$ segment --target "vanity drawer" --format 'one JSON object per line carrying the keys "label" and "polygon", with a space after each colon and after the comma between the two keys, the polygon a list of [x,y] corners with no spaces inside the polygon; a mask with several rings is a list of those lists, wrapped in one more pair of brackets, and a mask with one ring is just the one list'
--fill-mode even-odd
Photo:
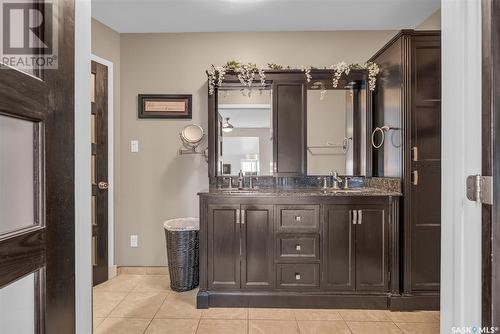
{"label": "vanity drawer", "polygon": [[319,263],[304,263],[296,264],[298,263],[293,263],[287,264],[281,263],[277,265],[277,282],[278,288],[290,288],[313,287],[319,287]]}
{"label": "vanity drawer", "polygon": [[305,232],[310,231],[315,232],[319,230],[319,205],[277,205],[278,213],[277,217],[278,221],[278,232]]}
{"label": "vanity drawer", "polygon": [[276,252],[278,260],[306,259],[317,260],[319,259],[319,235],[315,234],[305,235],[287,234],[279,235],[277,239],[277,252]]}

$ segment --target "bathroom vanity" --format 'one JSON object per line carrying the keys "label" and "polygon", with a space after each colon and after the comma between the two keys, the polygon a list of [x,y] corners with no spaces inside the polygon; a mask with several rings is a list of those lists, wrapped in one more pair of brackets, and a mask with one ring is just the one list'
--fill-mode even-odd
{"label": "bathroom vanity", "polygon": [[250,91],[242,87],[234,73],[227,73],[222,86],[217,87],[214,94],[209,96],[209,129],[208,134],[210,191],[200,193],[200,287],[197,302],[199,308],[230,306],[239,307],[390,308],[392,297],[399,296],[399,212],[400,180],[384,182],[370,182],[371,156],[368,131],[371,127],[371,95],[367,86],[368,73],[364,70],[352,70],[348,76],[342,77],[336,87],[331,86],[331,70],[312,70],[308,81],[301,70],[266,71],[266,80]]}
{"label": "bathroom vanity", "polygon": [[398,192],[366,187],[348,190],[328,191],[309,189],[282,190],[268,189],[248,191],[214,190],[200,194],[200,288],[197,301],[199,308],[218,306],[241,307],[370,308],[385,309],[390,307],[391,296],[399,296],[399,255]]}
{"label": "bathroom vanity", "polygon": [[439,125],[439,113],[439,33],[402,31],[372,58],[381,68],[376,90],[372,92],[367,70],[356,68],[338,78],[337,85],[332,85],[332,69],[311,69],[307,76],[300,70],[269,70],[250,90],[239,82],[238,73],[228,71],[208,97],[208,162],[209,190],[200,194],[200,288],[197,301],[198,307],[266,307],[361,308],[403,310],[430,310],[439,308],[439,191],[434,186],[440,161],[434,153],[440,137],[425,124]]}

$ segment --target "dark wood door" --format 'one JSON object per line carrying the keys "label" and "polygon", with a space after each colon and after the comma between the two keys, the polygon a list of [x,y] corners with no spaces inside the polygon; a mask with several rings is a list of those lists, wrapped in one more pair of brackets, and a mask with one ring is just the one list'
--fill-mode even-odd
{"label": "dark wood door", "polygon": [[356,291],[361,292],[365,291],[370,292],[384,292],[388,290],[388,249],[389,243],[388,239],[389,235],[388,226],[388,211],[383,207],[359,207],[357,211],[357,217],[355,217],[356,229],[355,243],[356,265]]}
{"label": "dark wood door", "polygon": [[[17,70],[0,63],[0,279],[0,298],[6,308],[14,305],[9,299],[15,300],[19,308],[0,309],[0,323],[3,331],[13,333],[75,333],[75,265],[74,110],[74,2],[69,0],[53,0],[34,3],[2,3],[4,28],[16,29],[17,25],[8,24],[6,20],[13,20],[11,10],[22,11],[26,17],[34,10],[43,20],[39,28],[23,27],[22,31],[11,31],[10,34],[33,34],[47,45],[48,49],[40,50],[27,45],[15,53],[30,57],[49,56],[49,52],[57,55],[57,68],[21,68]],[[27,44],[28,36],[23,39]]]}
{"label": "dark wood door", "polygon": [[108,71],[107,67],[92,60],[91,67],[91,82],[93,83],[91,93],[91,120],[92,131],[91,140],[92,144],[91,157],[92,207],[92,253],[93,275],[93,285],[100,284],[108,279]]}
{"label": "dark wood door", "polygon": [[410,176],[411,182],[410,205],[410,229],[411,255],[410,259],[411,273],[411,291],[439,291],[440,281],[441,181],[441,71],[440,57],[441,53],[440,36],[415,36],[412,45],[413,58],[412,71],[412,87],[413,103],[411,111],[411,135]]}
{"label": "dark wood door", "polygon": [[241,252],[240,245],[240,220],[241,218],[240,205],[208,205],[208,229],[207,233],[208,247],[208,287],[212,289],[236,289],[240,288],[240,256]]}
{"label": "dark wood door", "polygon": [[274,214],[273,205],[241,205],[241,247],[242,251],[241,258],[241,287],[248,289],[271,289],[274,285],[273,273],[274,255],[274,239],[273,230]]}
{"label": "dark wood door", "polygon": [[355,291],[355,255],[354,251],[355,231],[355,226],[353,223],[353,214],[356,207],[345,205],[327,205],[324,207],[323,226],[322,282],[321,284],[323,288],[339,291]]}
{"label": "dark wood door", "polygon": [[306,103],[306,90],[305,85],[301,82],[275,82],[273,86],[273,124],[274,132],[273,136],[274,150],[274,174],[277,176],[283,176],[304,175],[306,171],[306,119],[305,115]]}
{"label": "dark wood door", "polygon": [[500,227],[498,223],[500,219],[500,206],[496,199],[500,198],[500,88],[500,46],[498,42],[500,38],[500,1],[484,0],[482,4],[482,115],[482,168],[481,175],[493,177],[493,205],[482,204],[482,313],[482,325],[487,327],[500,325],[500,286],[497,281],[500,276]]}

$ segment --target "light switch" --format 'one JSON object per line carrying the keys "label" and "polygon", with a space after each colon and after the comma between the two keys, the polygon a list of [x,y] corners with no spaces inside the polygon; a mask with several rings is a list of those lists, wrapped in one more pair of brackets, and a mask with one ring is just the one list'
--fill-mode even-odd
{"label": "light switch", "polygon": [[134,248],[138,247],[138,235],[130,235],[130,247]]}
{"label": "light switch", "polygon": [[139,144],[138,140],[131,140],[130,147],[132,153],[136,153],[139,152]]}

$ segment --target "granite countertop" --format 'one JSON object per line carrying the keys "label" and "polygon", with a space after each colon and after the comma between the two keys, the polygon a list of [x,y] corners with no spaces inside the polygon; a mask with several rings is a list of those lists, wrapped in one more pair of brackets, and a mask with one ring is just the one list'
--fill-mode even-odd
{"label": "granite countertop", "polygon": [[240,190],[236,188],[231,189],[225,188],[218,188],[210,189],[209,191],[199,192],[198,195],[211,196],[229,196],[227,195],[236,196],[254,197],[277,196],[320,196],[403,196],[400,192],[378,188],[370,187],[360,187],[358,188],[352,188],[348,190],[338,189],[340,190],[335,190],[331,189],[324,191],[318,188],[295,188],[291,189],[275,188],[248,189]]}

